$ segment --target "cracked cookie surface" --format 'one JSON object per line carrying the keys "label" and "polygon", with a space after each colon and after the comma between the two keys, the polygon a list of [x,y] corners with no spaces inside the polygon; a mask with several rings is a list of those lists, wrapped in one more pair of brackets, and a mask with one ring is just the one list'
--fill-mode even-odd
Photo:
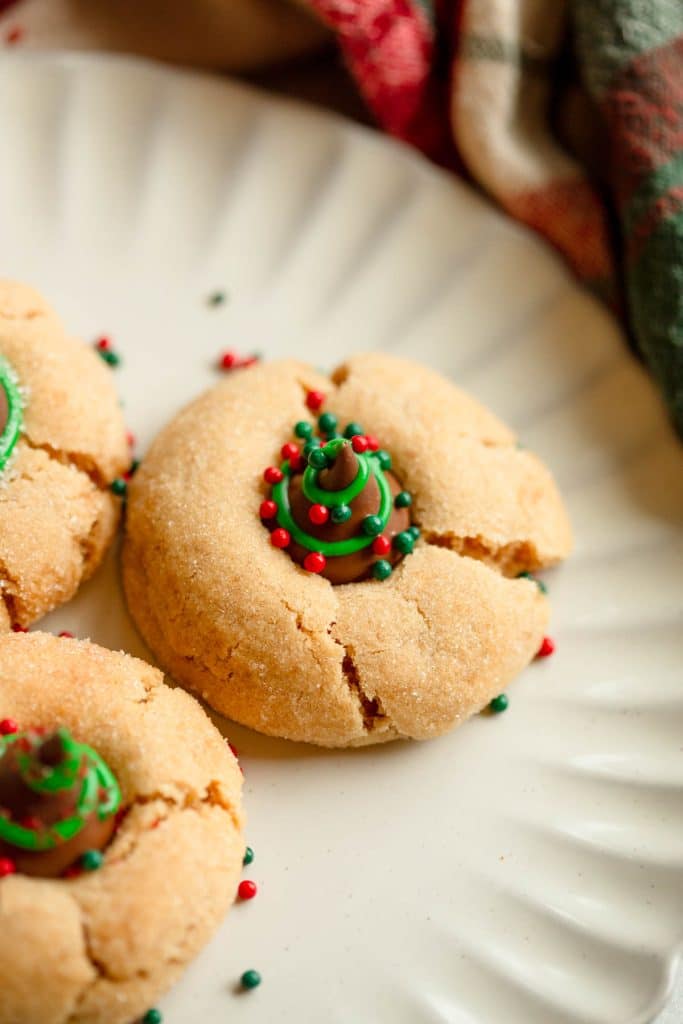
{"label": "cracked cookie surface", "polygon": [[77,738],[100,749],[120,781],[125,812],[99,871],[69,879],[40,879],[14,875],[0,880],[0,987],[0,1024],[127,1024],[140,1015],[169,987],[214,931],[234,897],[244,854],[241,806],[241,774],[233,755],[198,704],[187,693],[167,687],[159,670],[125,654],[107,651],[90,643],[35,633],[0,636],[0,706],[4,714],[23,723],[67,726]]}
{"label": "cracked cookie surface", "polygon": [[[269,734],[331,746],[361,745],[402,737],[426,738],[442,734],[488,704],[532,658],[540,645],[550,610],[535,583],[514,576],[559,562],[570,550],[572,533],[552,476],[535,456],[517,448],[514,434],[490,412],[439,375],[413,362],[379,354],[356,355],[329,377],[291,360],[237,372],[184,409],[158,436],[130,488],[123,562],[126,599],[143,635],[169,673],[230,718]],[[274,460],[294,421],[312,418],[304,402],[308,390],[321,390],[340,421],[358,421],[390,451],[398,475],[413,497],[413,520],[423,533],[414,551],[385,582],[366,581],[336,586],[299,568],[286,553],[271,546],[257,511],[265,492],[260,469]]]}
{"label": "cracked cookie surface", "polygon": [[80,584],[96,569],[115,532],[120,512],[120,501],[109,492],[110,482],[127,468],[130,460],[125,428],[110,372],[91,349],[68,336],[56,314],[31,287],[0,279],[0,353],[16,376],[23,398],[21,435],[0,477],[0,630],[29,624],[74,595]]}

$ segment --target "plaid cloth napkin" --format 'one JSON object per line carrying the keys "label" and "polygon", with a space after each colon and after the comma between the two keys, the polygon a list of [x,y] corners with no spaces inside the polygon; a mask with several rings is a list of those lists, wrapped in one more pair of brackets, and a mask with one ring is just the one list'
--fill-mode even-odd
{"label": "plaid cloth napkin", "polygon": [[310,0],[311,7],[336,32],[348,65],[378,122],[389,132],[420,147],[433,158],[475,179],[509,214],[542,235],[561,252],[576,275],[624,314],[634,339],[662,389],[679,432],[683,435],[683,0],[454,0]]}
{"label": "plaid cloth napkin", "polygon": [[510,215],[545,237],[561,254],[578,277],[623,315],[631,336],[662,389],[677,428],[683,437],[683,0],[297,0],[299,9],[281,0],[0,0],[0,38],[9,46],[60,46],[130,50],[173,60],[232,70],[251,69],[314,51],[333,32],[359,91],[384,130],[420,148],[431,158],[476,182]]}

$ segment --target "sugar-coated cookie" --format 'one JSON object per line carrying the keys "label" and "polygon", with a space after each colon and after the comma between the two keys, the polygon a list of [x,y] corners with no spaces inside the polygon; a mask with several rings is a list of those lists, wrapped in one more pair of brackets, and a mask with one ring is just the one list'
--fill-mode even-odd
{"label": "sugar-coated cookie", "polygon": [[111,482],[129,467],[130,458],[126,433],[111,374],[93,350],[68,336],[57,316],[33,289],[18,283],[0,280],[0,631],[11,626],[25,627],[70,597],[98,565],[117,527],[121,502],[109,490]]}
{"label": "sugar-coated cookie", "polygon": [[0,800],[5,802],[0,827],[0,1024],[129,1024],[147,1010],[205,944],[234,898],[245,848],[241,810],[241,773],[233,755],[198,703],[187,694],[163,685],[161,672],[138,660],[88,643],[39,633],[0,636]]}
{"label": "sugar-coated cookie", "polygon": [[267,734],[332,746],[360,745],[399,737],[430,738],[455,727],[501,692],[539,649],[548,617],[548,602],[532,580],[514,577],[558,562],[572,547],[569,522],[551,475],[533,454],[518,447],[513,433],[492,414],[435,372],[410,361],[379,354],[356,355],[329,377],[291,360],[238,371],[188,406],[158,435],[130,489],[123,562],[126,599],[143,635],[167,671],[226,715]]}

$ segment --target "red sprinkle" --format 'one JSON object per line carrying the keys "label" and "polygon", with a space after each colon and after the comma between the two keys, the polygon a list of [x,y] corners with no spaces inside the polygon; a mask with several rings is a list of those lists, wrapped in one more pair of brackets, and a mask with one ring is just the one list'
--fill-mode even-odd
{"label": "red sprinkle", "polygon": [[258,890],[257,885],[254,881],[245,879],[241,881],[238,887],[238,895],[240,899],[245,900],[253,899],[256,895]]}
{"label": "red sprinkle", "polygon": [[373,435],[366,435],[367,446],[369,451],[377,451],[379,448],[379,442],[377,438]]}
{"label": "red sprinkle", "polygon": [[352,447],[355,453],[363,453],[367,451],[369,447],[368,438],[362,435],[354,435],[352,439]]}
{"label": "red sprinkle", "polygon": [[271,543],[274,547],[282,549],[287,547],[290,543],[291,539],[290,534],[286,529],[280,527],[272,531],[270,537]]}
{"label": "red sprinkle", "polygon": [[390,552],[391,548],[391,542],[389,538],[383,535],[380,535],[373,540],[372,549],[374,554],[380,556],[384,556]]}
{"label": "red sprinkle", "polygon": [[312,411],[316,411],[320,409],[325,400],[325,395],[322,391],[316,390],[310,390],[306,396],[306,406]]}
{"label": "red sprinkle", "polygon": [[221,355],[219,362],[220,368],[224,370],[228,370],[232,369],[237,365],[238,361],[237,355],[234,351],[228,350]]}
{"label": "red sprinkle", "polygon": [[18,43],[24,37],[24,29],[18,26],[16,26],[7,32],[5,38],[6,43],[10,45]]}
{"label": "red sprinkle", "polygon": [[65,638],[74,639],[74,634],[68,631],[62,631],[57,635],[61,638]]}
{"label": "red sprinkle", "polygon": [[134,448],[136,444],[136,437],[134,433],[130,431],[128,431],[126,436],[128,445],[130,448]]}
{"label": "red sprinkle", "polygon": [[283,472],[278,467],[270,466],[264,472],[263,477],[266,482],[272,485],[279,483],[283,480]]}
{"label": "red sprinkle", "polygon": [[264,500],[260,505],[259,512],[261,519],[267,520],[272,519],[277,515],[277,506],[275,502],[271,500]]}
{"label": "red sprinkle", "polygon": [[0,735],[9,735],[17,733],[19,730],[19,725],[13,718],[5,718],[0,721]]}
{"label": "red sprinkle", "polygon": [[321,504],[314,504],[309,509],[308,514],[310,521],[316,525],[324,525],[328,521],[330,513],[328,508]]}
{"label": "red sprinkle", "polygon": [[297,459],[299,455],[299,446],[294,443],[290,442],[283,445],[281,449],[281,456],[283,460],[288,460]]}
{"label": "red sprinkle", "polygon": [[65,869],[63,873],[62,872],[62,877],[67,878],[72,878],[80,876],[83,872],[83,870],[78,864],[74,864]]}
{"label": "red sprinkle", "polygon": [[551,656],[555,651],[555,642],[549,637],[544,637],[541,645],[537,653],[536,657],[543,658]]}
{"label": "red sprinkle", "polygon": [[28,629],[25,627],[23,627],[17,623],[12,625],[12,630],[16,633],[27,633]]}
{"label": "red sprinkle", "polygon": [[23,828],[36,831],[43,829],[43,822],[37,817],[33,815],[28,815],[20,820],[20,823]]}
{"label": "red sprinkle", "polygon": [[101,351],[109,351],[111,348],[111,339],[107,336],[101,336],[95,343],[97,349]]}
{"label": "red sprinkle", "polygon": [[317,574],[323,571],[326,565],[326,558],[322,553],[316,552],[311,552],[305,557],[303,565],[306,570],[311,573]]}
{"label": "red sprinkle", "polygon": [[15,863],[11,858],[5,857],[0,857],[0,878],[6,877],[15,873],[17,869]]}

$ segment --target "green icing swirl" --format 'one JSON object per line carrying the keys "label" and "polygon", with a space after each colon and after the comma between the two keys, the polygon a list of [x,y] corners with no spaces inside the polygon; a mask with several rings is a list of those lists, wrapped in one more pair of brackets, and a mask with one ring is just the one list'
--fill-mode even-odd
{"label": "green icing swirl", "polygon": [[30,749],[20,749],[16,759],[19,771],[25,784],[36,793],[49,795],[73,788],[81,776],[84,762],[87,769],[84,775],[74,814],[70,817],[39,830],[25,827],[0,814],[0,839],[8,844],[25,850],[40,852],[52,849],[58,844],[72,839],[80,833],[94,812],[102,820],[117,812],[121,802],[121,793],[117,780],[109,767],[93,748],[75,741],[66,729],[59,729],[58,733],[62,741],[66,757],[58,765],[49,767],[41,764],[35,756],[34,751],[44,738],[36,733],[17,733],[0,737],[0,761],[10,746],[20,741],[27,741]]}
{"label": "green icing swirl", "polygon": [[[289,461],[282,463],[283,480],[272,487],[272,498],[278,507],[277,520],[278,524],[288,530],[293,540],[306,550],[319,552],[327,557],[342,557],[356,552],[372,545],[376,536],[359,535],[340,541],[323,541],[308,534],[300,528],[292,516],[289,499],[289,484],[290,470]],[[322,502],[328,506],[346,504],[350,499],[348,493],[356,488],[353,498],[363,489],[371,470],[377,481],[380,492],[380,507],[377,513],[382,523],[381,533],[387,527],[393,506],[391,489],[374,452],[358,454],[359,472],[351,485],[342,491],[330,492],[317,488],[316,484],[318,471],[308,468],[304,474],[304,492],[309,500]],[[306,477],[310,472],[309,483],[307,488]],[[357,486],[363,474],[363,484]]]}
{"label": "green icing swirl", "polygon": [[0,471],[3,470],[14,448],[20,434],[23,420],[23,402],[15,372],[5,358],[0,355],[0,386],[4,391],[7,399],[8,409],[8,416],[6,424],[0,436]]}

